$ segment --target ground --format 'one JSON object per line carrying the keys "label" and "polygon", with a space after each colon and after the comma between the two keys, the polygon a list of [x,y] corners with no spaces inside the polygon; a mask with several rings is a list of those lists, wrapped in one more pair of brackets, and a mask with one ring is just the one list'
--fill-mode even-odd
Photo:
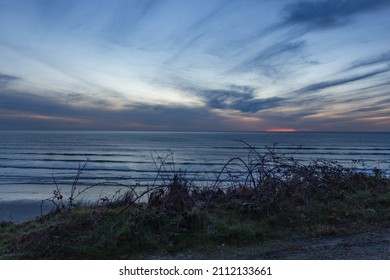
{"label": "ground", "polygon": [[207,257],[198,253],[188,252],[175,255],[157,255],[150,255],[147,259],[223,259],[236,259],[240,260],[244,259],[253,260],[390,260],[390,228],[375,228],[362,233],[324,237],[309,238],[307,237],[299,237],[289,240],[277,240],[249,247],[235,248],[228,248],[222,245],[216,248],[215,252]]}
{"label": "ground", "polygon": [[386,229],[376,229],[368,232],[350,235],[321,238],[303,239],[291,241],[276,245],[272,248],[255,254],[239,256],[240,258],[251,259],[278,259],[303,260],[307,259],[312,260],[327,260],[325,259],[334,260],[340,259],[357,260],[390,260],[390,228]]}

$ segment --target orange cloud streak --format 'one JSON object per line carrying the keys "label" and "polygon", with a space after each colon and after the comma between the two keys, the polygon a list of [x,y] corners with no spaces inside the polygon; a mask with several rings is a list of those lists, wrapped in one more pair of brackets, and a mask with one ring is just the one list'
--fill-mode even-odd
{"label": "orange cloud streak", "polygon": [[7,118],[11,118],[30,119],[34,119],[52,121],[56,121],[73,122],[82,124],[86,124],[90,123],[86,120],[78,118],[65,117],[57,116],[51,116],[39,114],[20,112],[14,112],[6,110],[3,110],[3,112],[0,112],[0,116]]}

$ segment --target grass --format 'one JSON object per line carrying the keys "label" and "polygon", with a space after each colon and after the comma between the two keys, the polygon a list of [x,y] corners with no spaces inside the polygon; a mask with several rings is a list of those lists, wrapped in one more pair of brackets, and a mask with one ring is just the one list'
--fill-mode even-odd
{"label": "grass", "polygon": [[[137,259],[160,258],[234,258],[251,250],[272,246],[273,242],[305,237],[319,237],[358,232],[366,229],[390,226],[390,179],[377,170],[369,174],[347,169],[334,162],[316,161],[305,165],[284,156],[271,149],[266,154],[260,154],[250,146],[248,160],[233,159],[227,163],[212,186],[199,188],[190,183],[179,173],[167,178],[165,173],[164,182],[140,194],[136,192],[136,186],[115,200],[103,199],[100,204],[88,205],[77,204],[73,193],[69,203],[64,203],[62,195],[57,192],[51,201],[57,206],[55,211],[39,219],[20,224],[5,222],[0,223],[0,258],[5,259]],[[78,181],[82,172],[80,168],[76,176]],[[241,163],[238,173],[237,168],[237,162]]]}

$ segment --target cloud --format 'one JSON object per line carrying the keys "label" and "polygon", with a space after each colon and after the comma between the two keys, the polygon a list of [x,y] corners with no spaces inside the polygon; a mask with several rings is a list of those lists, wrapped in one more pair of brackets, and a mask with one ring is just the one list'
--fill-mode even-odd
{"label": "cloud", "polygon": [[173,40],[170,45],[172,50],[172,56],[164,63],[167,65],[174,63],[182,58],[189,52],[193,52],[198,47],[198,43],[202,41],[202,40],[207,41],[208,31],[207,27],[215,18],[218,14],[222,12],[224,8],[229,2],[223,2],[213,8],[209,10],[203,15],[197,17],[185,27],[177,30]]}
{"label": "cloud", "polygon": [[365,79],[370,78],[383,73],[390,72],[390,68],[386,68],[384,69],[376,70],[365,74],[352,76],[347,78],[339,79],[328,81],[317,83],[312,84],[302,88],[296,91],[296,92],[305,94],[309,94],[318,91],[328,88],[334,87]]}
{"label": "cloud", "polygon": [[21,78],[14,76],[2,74],[0,72],[0,88],[4,88],[5,87],[11,82],[17,80],[18,80]]}
{"label": "cloud", "polygon": [[68,104],[64,104],[59,101],[52,98],[40,96],[30,93],[14,91],[0,90],[0,118],[2,121],[0,125],[0,129],[79,129],[88,125],[87,111],[80,108],[74,107]]}
{"label": "cloud", "polygon": [[59,114],[72,115],[75,113],[71,106],[62,103],[58,100],[29,93],[25,93],[14,91],[2,91],[0,94],[0,109],[4,109],[13,111],[26,112],[37,114],[46,115],[55,115]]}
{"label": "cloud", "polygon": [[389,51],[382,53],[378,55],[372,56],[368,58],[358,60],[352,63],[352,65],[346,70],[349,70],[362,67],[378,65],[385,64],[385,63],[389,64],[390,62],[390,49]]}
{"label": "cloud", "polygon": [[[207,107],[197,107],[193,108],[176,105],[124,104],[121,109],[114,109],[107,106],[91,107],[74,106],[70,103],[65,103],[58,100],[24,92],[10,92],[0,91],[0,129],[45,129],[66,130],[71,129],[94,130],[147,130],[218,131],[251,129],[241,119],[218,113]],[[78,95],[71,94],[71,98],[78,98]]]}
{"label": "cloud", "polygon": [[386,5],[390,6],[390,2],[387,0],[327,0],[323,1],[315,1],[311,2],[307,1],[301,1],[289,4],[283,10],[286,23],[289,24],[298,24],[306,26],[309,29],[318,29],[338,27],[346,24],[349,20],[351,16],[376,9]]}
{"label": "cloud", "polygon": [[254,93],[254,89],[249,87],[243,87],[231,86],[231,89],[227,90],[204,90],[203,95],[207,101],[207,106],[214,109],[235,110],[245,113],[255,113],[262,110],[273,108],[280,106],[284,99],[279,97],[265,98],[255,98]]}
{"label": "cloud", "polygon": [[137,33],[138,29],[142,28],[142,21],[145,20],[162,1],[152,0],[145,0],[143,1],[121,1],[113,5],[108,6],[111,8],[114,8],[112,12],[109,17],[107,25],[103,27],[103,36],[112,41],[119,44],[125,44],[126,46],[127,41],[131,41],[132,37],[136,37],[135,33]]}
{"label": "cloud", "polygon": [[[386,113],[387,114],[389,113],[389,109],[388,104],[390,104],[390,100],[387,100],[383,102],[384,104],[373,106],[369,106],[363,107],[353,110],[349,111],[349,113],[353,113],[355,115],[356,115],[355,113],[375,113],[375,115],[384,114]],[[382,111],[387,111],[385,112],[379,113]]]}
{"label": "cloud", "polygon": [[255,55],[246,60],[246,61],[235,67],[235,71],[250,71],[256,69],[260,69],[264,73],[269,76],[273,76],[277,70],[278,66],[286,67],[285,60],[281,62],[282,58],[287,59],[293,57],[295,58],[297,53],[304,48],[305,42],[303,41],[287,41],[283,42],[279,42],[272,45],[259,52]]}

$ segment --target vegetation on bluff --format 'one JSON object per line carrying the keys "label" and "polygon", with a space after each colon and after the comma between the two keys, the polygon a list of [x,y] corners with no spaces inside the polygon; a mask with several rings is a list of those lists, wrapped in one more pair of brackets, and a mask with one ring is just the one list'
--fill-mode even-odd
{"label": "vegetation on bluff", "polygon": [[[273,242],[290,240],[295,238],[333,235],[359,232],[373,228],[389,227],[390,223],[390,179],[378,169],[365,173],[343,167],[335,162],[319,160],[303,164],[272,149],[261,155],[255,148],[248,146],[249,151],[247,159],[235,158],[230,160],[216,176],[216,180],[212,185],[199,187],[188,181],[184,173],[178,172],[173,174],[165,172],[165,158],[158,167],[161,183],[151,186],[129,186],[127,192],[113,199],[103,198],[99,203],[88,205],[77,202],[74,190],[66,201],[57,186],[51,201],[56,208],[53,212],[38,219],[21,224],[0,222],[0,258],[7,259],[130,259],[163,258],[236,258],[249,251],[272,246]],[[75,188],[83,170],[81,166],[71,188]]]}

